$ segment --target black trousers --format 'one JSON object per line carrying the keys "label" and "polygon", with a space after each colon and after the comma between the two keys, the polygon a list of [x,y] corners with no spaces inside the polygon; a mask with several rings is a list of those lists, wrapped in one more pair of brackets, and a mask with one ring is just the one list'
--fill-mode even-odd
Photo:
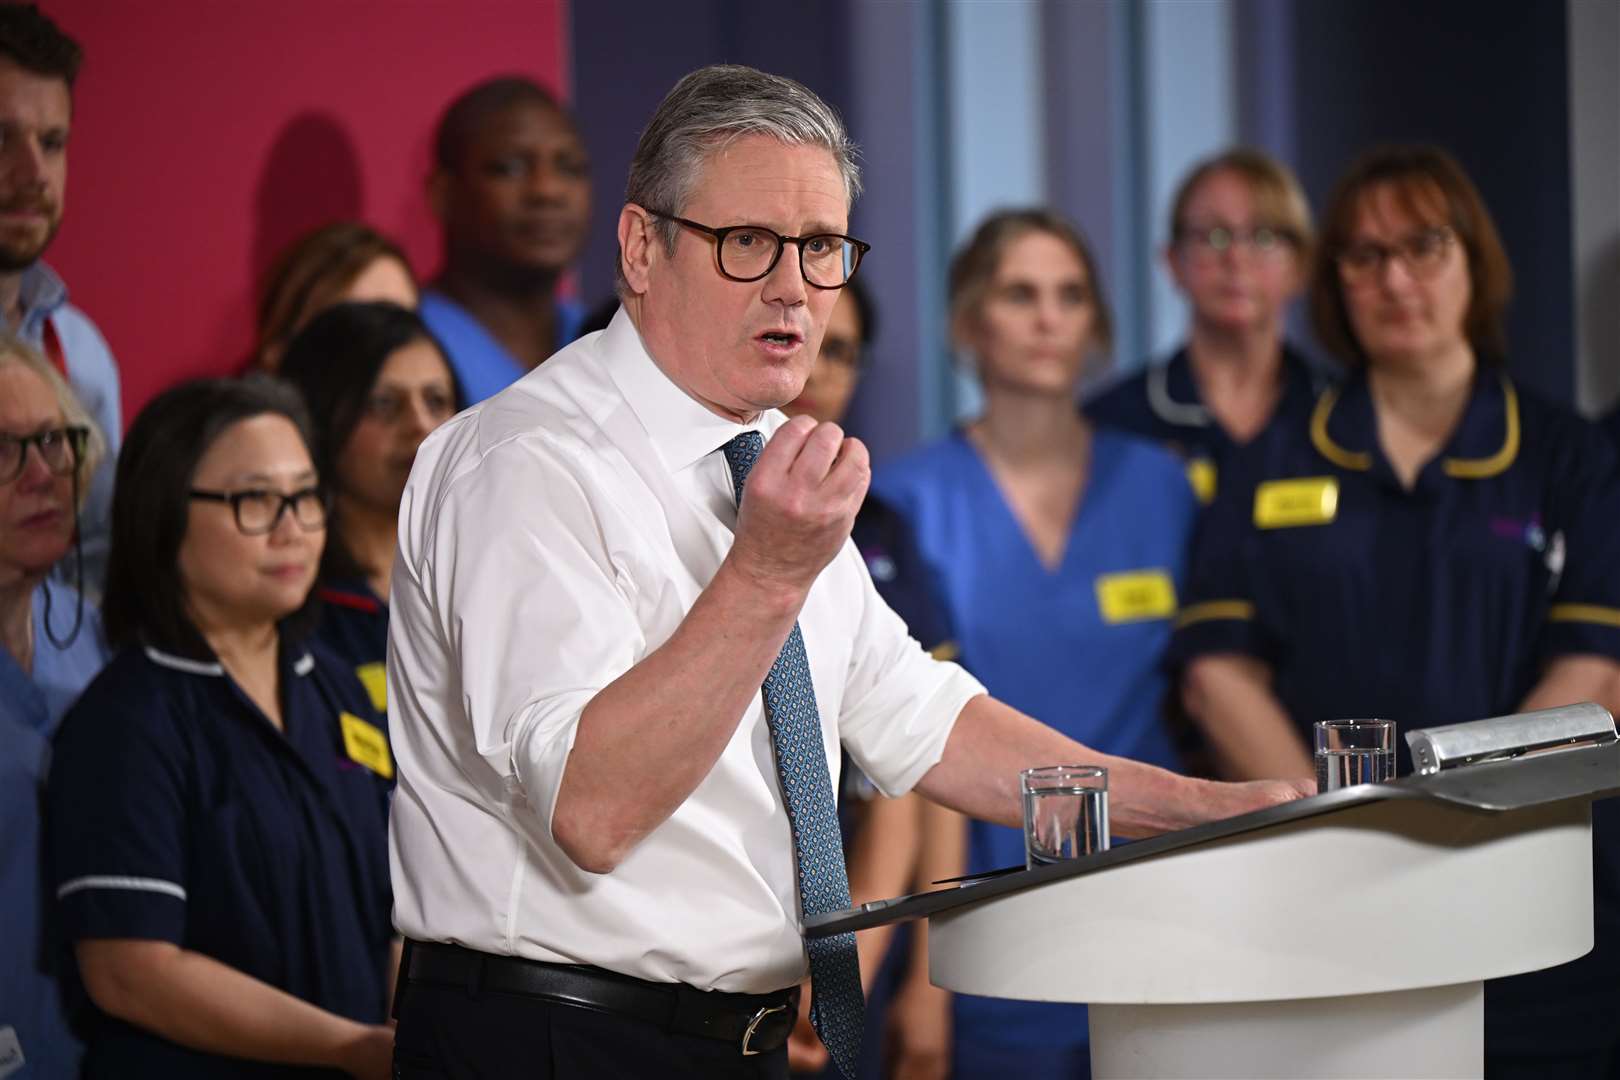
{"label": "black trousers", "polygon": [[700,1036],[669,1032],[648,1020],[574,1007],[534,997],[487,992],[474,996],[467,987],[411,982],[402,986],[394,1060],[394,1080],[597,1080],[652,1078],[686,1080],[788,1080],[786,1048],[745,1057],[737,1044]]}

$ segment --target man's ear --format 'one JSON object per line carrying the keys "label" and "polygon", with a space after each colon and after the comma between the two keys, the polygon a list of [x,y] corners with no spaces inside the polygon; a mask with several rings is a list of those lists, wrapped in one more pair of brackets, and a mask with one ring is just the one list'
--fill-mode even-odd
{"label": "man's ear", "polygon": [[620,251],[619,256],[624,277],[632,292],[638,294],[646,293],[652,265],[663,255],[660,240],[655,231],[651,215],[641,207],[633,203],[626,203],[620,212],[617,231]]}
{"label": "man's ear", "polygon": [[429,174],[426,184],[426,193],[430,209],[436,219],[442,223],[446,220],[450,196],[451,176],[441,167],[435,167]]}

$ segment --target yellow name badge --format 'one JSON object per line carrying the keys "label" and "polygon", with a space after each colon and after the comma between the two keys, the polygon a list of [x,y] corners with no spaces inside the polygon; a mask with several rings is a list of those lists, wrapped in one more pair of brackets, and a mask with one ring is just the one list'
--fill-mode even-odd
{"label": "yellow name badge", "polygon": [[372,662],[357,666],[355,670],[374,707],[378,713],[386,713],[387,697],[386,668],[383,662]]}
{"label": "yellow name badge", "polygon": [[1200,504],[1207,505],[1212,502],[1216,494],[1217,470],[1213,462],[1205,458],[1196,458],[1188,461],[1186,465],[1186,474],[1188,481]]}
{"label": "yellow name badge", "polygon": [[1257,528],[1266,529],[1320,525],[1332,522],[1336,516],[1339,494],[1338,480],[1333,477],[1310,477],[1265,482],[1258,485],[1255,494],[1253,520]]}
{"label": "yellow name badge", "polygon": [[1100,614],[1106,624],[1115,624],[1169,618],[1176,614],[1177,604],[1174,585],[1168,572],[1162,568],[1100,575],[1094,582]]}
{"label": "yellow name badge", "polygon": [[340,722],[346,751],[350,759],[388,780],[393,778],[394,770],[386,736],[374,725],[346,711],[340,714]]}

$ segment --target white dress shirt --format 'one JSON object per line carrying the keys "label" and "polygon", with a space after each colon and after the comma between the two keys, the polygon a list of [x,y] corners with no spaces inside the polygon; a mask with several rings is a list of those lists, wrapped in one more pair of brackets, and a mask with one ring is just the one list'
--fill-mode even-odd
{"label": "white dress shirt", "polygon": [[[397,926],[408,937],[553,962],[591,964],[647,979],[736,992],[768,992],[793,984],[805,975],[791,837],[761,699],[757,693],[711,771],[682,805],[605,876],[575,867],[551,837],[551,814],[582,711],[595,694],[670,638],[731,548],[737,508],[722,445],[750,427],[769,437],[786,419],[772,410],[745,427],[717,416],[686,395],[655,365],[623,309],[606,330],[574,343],[508,389],[446,423],[421,446],[401,504],[399,557],[393,574],[388,667],[391,736],[399,770],[390,832]],[[875,592],[857,549],[848,542],[813,585],[800,616],[835,791],[841,740],[859,766],[887,794],[907,791],[939,758],[959,711],[984,689],[957,666],[930,659]]]}

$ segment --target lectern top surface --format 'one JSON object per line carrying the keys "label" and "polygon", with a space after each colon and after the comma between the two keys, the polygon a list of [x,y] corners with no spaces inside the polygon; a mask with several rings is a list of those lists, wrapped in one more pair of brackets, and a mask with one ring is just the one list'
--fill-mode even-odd
{"label": "lectern top surface", "polygon": [[1426,776],[1409,775],[1386,783],[1348,787],[1243,815],[1131,843],[1093,855],[1030,869],[1012,867],[984,874],[928,892],[871,903],[806,919],[805,936],[818,937],[926,917],[1059,879],[1105,871],[1116,866],[1283,824],[1380,801],[1402,799],[1441,802],[1486,814],[1572,799],[1595,799],[1620,793],[1620,743],[1551,751],[1461,767]]}

